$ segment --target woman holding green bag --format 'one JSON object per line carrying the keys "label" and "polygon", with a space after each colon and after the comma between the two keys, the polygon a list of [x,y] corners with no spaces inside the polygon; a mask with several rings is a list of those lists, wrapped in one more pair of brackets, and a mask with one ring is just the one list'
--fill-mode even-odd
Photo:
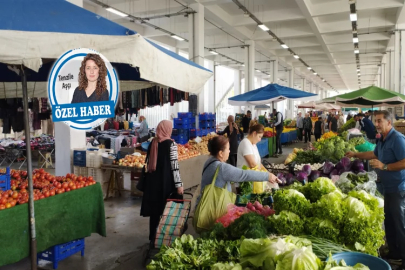
{"label": "woman holding green bag", "polygon": [[195,229],[199,232],[210,229],[214,224],[217,219],[226,214],[228,204],[234,204],[236,199],[236,194],[232,193],[231,182],[263,182],[268,181],[272,183],[280,182],[274,174],[267,172],[260,172],[240,169],[226,163],[228,159],[230,151],[230,147],[228,139],[222,136],[212,138],[208,143],[208,149],[211,155],[204,165],[203,169],[201,185],[201,193],[197,201],[197,208],[195,213],[193,222]]}

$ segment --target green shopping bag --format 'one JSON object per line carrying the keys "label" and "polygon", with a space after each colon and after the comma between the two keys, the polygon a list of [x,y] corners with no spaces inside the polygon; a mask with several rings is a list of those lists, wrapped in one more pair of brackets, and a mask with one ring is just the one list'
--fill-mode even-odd
{"label": "green shopping bag", "polygon": [[236,200],[236,194],[227,190],[226,187],[226,183],[224,188],[220,188],[215,186],[216,181],[220,166],[218,166],[212,182],[209,186],[208,184],[204,189],[202,196],[194,214],[193,225],[196,231],[200,233],[204,231],[209,230],[214,226],[216,220],[221,217],[227,213],[227,208],[228,204],[234,204]]}
{"label": "green shopping bag", "polygon": [[367,141],[364,144],[358,145],[354,148],[359,152],[363,152],[374,151],[374,150],[376,146],[376,145]]}

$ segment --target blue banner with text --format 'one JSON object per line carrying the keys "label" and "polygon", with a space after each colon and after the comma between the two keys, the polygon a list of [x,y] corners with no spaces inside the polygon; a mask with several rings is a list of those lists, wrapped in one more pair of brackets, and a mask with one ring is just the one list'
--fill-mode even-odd
{"label": "blue banner with text", "polygon": [[69,121],[80,120],[93,120],[103,118],[109,118],[114,117],[115,113],[114,110],[115,106],[113,101],[101,101],[99,102],[76,103],[74,104],[64,104],[52,106],[52,118],[53,122]]}

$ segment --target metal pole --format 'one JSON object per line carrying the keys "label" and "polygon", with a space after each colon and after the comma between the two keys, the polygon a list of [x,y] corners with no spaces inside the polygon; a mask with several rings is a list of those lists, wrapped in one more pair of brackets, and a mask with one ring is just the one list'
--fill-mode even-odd
{"label": "metal pole", "polygon": [[24,115],[25,129],[26,147],[27,169],[28,176],[29,198],[29,213],[30,231],[31,239],[30,243],[31,249],[31,270],[37,270],[37,256],[36,233],[35,222],[34,199],[33,191],[32,168],[32,160],[30,140],[30,130],[28,112],[28,103],[27,82],[26,75],[23,67],[21,67],[20,74],[22,82],[23,98]]}
{"label": "metal pole", "polygon": [[[271,156],[274,156],[275,155],[276,143],[276,136],[274,136],[275,132],[275,127],[273,123],[273,147],[272,149],[273,153],[271,153]],[[273,104],[275,104],[273,100],[272,105],[272,109],[274,112],[275,105]],[[273,114],[273,118],[274,120],[274,116]]]}

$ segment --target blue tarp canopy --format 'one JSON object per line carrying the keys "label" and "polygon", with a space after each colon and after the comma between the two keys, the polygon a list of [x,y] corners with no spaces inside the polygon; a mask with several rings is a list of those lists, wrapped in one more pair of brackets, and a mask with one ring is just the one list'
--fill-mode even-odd
{"label": "blue tarp canopy", "polygon": [[[199,93],[208,79],[212,76],[212,72],[143,37],[136,32],[68,2],[64,0],[9,0],[0,2],[0,63],[9,65],[24,66],[40,74],[38,80],[34,81],[34,74],[27,78],[30,82],[37,82],[46,81],[49,71],[50,63],[67,51],[77,48],[86,48],[93,49],[101,53],[113,64],[120,65],[117,73],[121,81],[132,82],[141,82],[142,88],[146,81],[193,93]],[[22,87],[14,85],[5,85],[4,91],[18,92]],[[121,85],[121,90],[130,90],[137,89],[135,83]],[[1,73],[0,82],[10,82],[10,76]],[[44,93],[43,84],[36,85],[35,93]],[[33,87],[28,85],[29,95],[32,96]],[[0,99],[3,95],[3,90],[0,86]],[[0,69],[5,70],[4,65]]]}
{"label": "blue tarp canopy", "polygon": [[269,104],[273,102],[279,102],[287,99],[298,100],[303,100],[317,96],[316,94],[306,92],[283,86],[276,84],[268,84],[268,85],[258,89],[250,91],[246,93],[239,95],[233,97],[228,99],[228,104],[236,106],[241,106],[260,105]]}

